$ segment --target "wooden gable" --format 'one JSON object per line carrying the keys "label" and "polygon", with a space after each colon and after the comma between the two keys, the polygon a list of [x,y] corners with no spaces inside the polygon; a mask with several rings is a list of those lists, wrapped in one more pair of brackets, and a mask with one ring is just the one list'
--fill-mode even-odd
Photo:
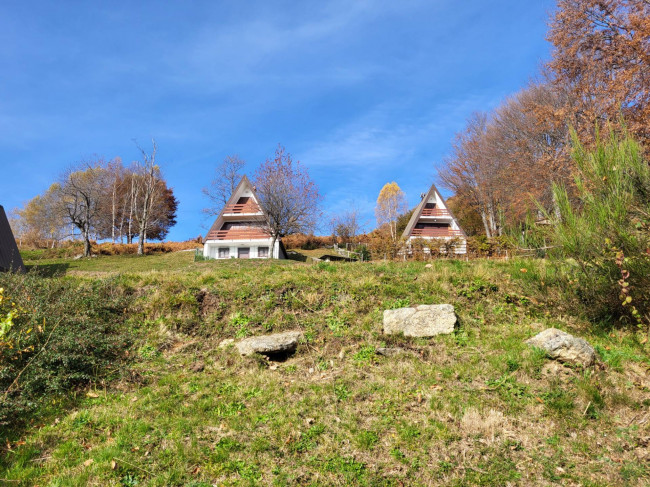
{"label": "wooden gable", "polygon": [[[425,236],[436,237],[456,236],[466,238],[466,235],[453,214],[448,208],[445,201],[440,194],[433,183],[429,190],[422,199],[414,211],[403,233],[404,238]],[[423,220],[423,217],[429,217],[432,219]],[[426,228],[428,232],[421,232]]]}

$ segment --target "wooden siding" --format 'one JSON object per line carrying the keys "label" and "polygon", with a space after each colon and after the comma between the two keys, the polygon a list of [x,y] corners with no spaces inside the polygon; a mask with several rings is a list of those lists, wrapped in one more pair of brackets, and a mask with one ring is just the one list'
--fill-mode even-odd
{"label": "wooden siding", "polygon": [[235,227],[229,229],[210,232],[206,238],[208,240],[241,240],[262,239],[266,239],[270,238],[270,235],[262,229],[250,228],[239,228]]}
{"label": "wooden siding", "polygon": [[424,237],[422,238],[431,237],[462,237],[463,233],[458,230],[454,230],[448,227],[443,228],[414,228],[411,233],[411,237]]}
{"label": "wooden siding", "polygon": [[260,206],[255,203],[248,202],[244,204],[234,204],[226,205],[223,210],[223,214],[257,214],[262,212]]}
{"label": "wooden siding", "polygon": [[426,208],[422,210],[421,216],[430,217],[451,217],[451,213],[447,210],[446,209],[430,208]]}

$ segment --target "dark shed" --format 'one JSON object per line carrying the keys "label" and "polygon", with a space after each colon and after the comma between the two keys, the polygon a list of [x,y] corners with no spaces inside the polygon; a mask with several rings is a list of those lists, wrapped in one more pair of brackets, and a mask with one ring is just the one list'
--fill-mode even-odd
{"label": "dark shed", "polygon": [[12,271],[17,272],[25,272],[25,267],[21,257],[9,223],[3,207],[0,204],[0,272]]}

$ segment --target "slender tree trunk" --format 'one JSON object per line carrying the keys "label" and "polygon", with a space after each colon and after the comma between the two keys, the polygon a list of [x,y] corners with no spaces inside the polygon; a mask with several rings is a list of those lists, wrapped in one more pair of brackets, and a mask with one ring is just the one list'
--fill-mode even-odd
{"label": "slender tree trunk", "polygon": [[491,236],[496,236],[498,233],[497,223],[495,214],[494,209],[494,205],[492,201],[489,201],[487,207],[487,212],[489,224],[491,232]]}
{"label": "slender tree trunk", "polygon": [[145,230],[141,231],[139,239],[138,246],[137,254],[140,255],[144,255],[144,245],[146,237],[146,228]]}
{"label": "slender tree trunk", "polygon": [[123,206],[121,213],[119,225],[119,239],[121,244],[123,244],[123,237],[124,217],[124,212],[125,208]]}
{"label": "slender tree trunk", "polygon": [[112,223],[111,227],[112,241],[114,244],[116,241],[116,192],[117,180],[115,180],[113,184],[112,199]]}
{"label": "slender tree trunk", "polygon": [[89,257],[90,255],[90,245],[89,236],[86,232],[84,235],[84,257]]}
{"label": "slender tree trunk", "polygon": [[561,213],[559,205],[559,202],[557,198],[556,193],[553,189],[553,185],[551,181],[551,194],[552,196],[553,212],[557,223],[561,222]]}
{"label": "slender tree trunk", "polygon": [[130,204],[130,211],[127,232],[127,245],[132,243],[133,234],[132,230],[134,211],[136,196],[135,180],[132,176],[131,181]]}
{"label": "slender tree trunk", "polygon": [[137,255],[144,255],[144,245],[146,238],[151,202],[152,198],[150,198],[148,194],[145,193],[145,196],[143,206],[143,210],[140,225],[140,234]]}
{"label": "slender tree trunk", "polygon": [[145,244],[147,230],[149,213],[149,202],[147,196],[145,196],[142,215],[141,220],[139,234],[140,232],[137,254],[140,255],[144,255],[144,242]]}
{"label": "slender tree trunk", "polygon": [[483,223],[487,238],[491,238],[492,236],[488,222],[487,217],[485,210],[483,207],[480,211],[481,217]]}
{"label": "slender tree trunk", "polygon": [[86,219],[83,226],[84,248],[84,257],[88,257],[91,255],[90,244],[90,227],[89,223],[90,215],[89,203],[86,201],[85,215],[86,213]]}
{"label": "slender tree trunk", "polygon": [[88,224],[84,224],[82,229],[81,230],[82,236],[84,243],[84,251],[83,256],[85,257],[89,257],[90,255],[90,238],[89,231],[87,225]]}
{"label": "slender tree trunk", "polygon": [[275,246],[277,239],[277,234],[273,233],[272,236],[272,242],[270,250],[270,257],[271,259],[275,259]]}

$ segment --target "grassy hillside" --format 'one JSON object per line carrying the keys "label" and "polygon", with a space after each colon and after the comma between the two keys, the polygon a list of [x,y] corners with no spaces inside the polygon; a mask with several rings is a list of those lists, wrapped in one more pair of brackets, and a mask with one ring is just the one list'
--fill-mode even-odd
{"label": "grassy hillside", "polygon": [[[102,257],[74,261],[59,259],[37,262],[44,275],[61,274],[53,279],[72,286],[107,285],[126,302],[122,323],[132,339],[118,379],[99,378],[63,398],[59,396],[26,427],[7,434],[0,476],[7,485],[75,486],[82,485],[505,485],[645,485],[649,482],[650,392],[648,347],[633,330],[603,328],[580,319],[580,305],[555,286],[555,270],[543,261],[437,261],[428,269],[424,263],[403,263],[195,262],[189,252],[144,257]],[[381,331],[383,309],[444,302],[454,304],[461,324],[454,334],[429,340],[384,336]],[[599,351],[600,365],[587,370],[559,365],[522,343],[527,338],[552,325],[588,339]],[[218,347],[222,340],[300,328],[306,336],[295,355],[282,362],[240,357],[233,347]],[[387,358],[374,353],[379,346],[400,347],[403,352]],[[0,282],[9,290],[7,275]]]}

